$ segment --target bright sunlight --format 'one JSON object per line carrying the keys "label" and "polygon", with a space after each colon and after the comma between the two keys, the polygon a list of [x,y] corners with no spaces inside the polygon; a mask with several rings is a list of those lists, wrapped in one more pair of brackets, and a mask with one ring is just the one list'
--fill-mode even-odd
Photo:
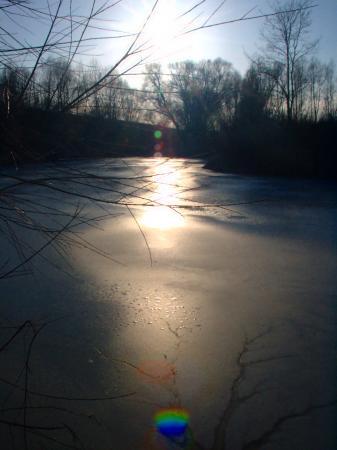
{"label": "bright sunlight", "polygon": [[158,47],[168,49],[168,47],[172,46],[172,41],[178,33],[178,15],[176,7],[176,0],[166,0],[165,2],[161,2],[154,14],[153,18],[150,21],[147,28],[147,33],[152,42]]}
{"label": "bright sunlight", "polygon": [[[145,43],[145,47],[151,51],[149,52],[156,55],[158,60],[165,63],[171,56],[176,54],[183,50],[187,43],[187,39],[181,35],[186,25],[182,19],[181,12],[178,7],[177,0],[166,0],[159,1],[153,13],[151,18],[144,29],[142,43]],[[129,13],[135,29],[139,26],[140,14],[144,20],[144,11],[150,13],[153,3],[148,0],[142,0],[137,7],[132,7],[128,6]]]}
{"label": "bright sunlight", "polygon": [[141,224],[151,228],[155,228],[163,230],[167,230],[183,226],[185,222],[184,217],[179,213],[180,212],[169,205],[178,203],[176,197],[179,192],[178,189],[179,172],[173,169],[167,164],[161,166],[155,167],[156,175],[154,178],[155,184],[155,193],[151,199],[159,206],[146,207],[143,216],[140,220]]}

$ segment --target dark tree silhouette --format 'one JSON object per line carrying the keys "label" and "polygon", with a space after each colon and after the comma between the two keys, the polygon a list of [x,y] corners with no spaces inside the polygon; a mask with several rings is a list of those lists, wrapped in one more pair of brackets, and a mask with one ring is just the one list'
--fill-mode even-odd
{"label": "dark tree silhouette", "polygon": [[[309,41],[308,34],[311,24],[311,10],[313,6],[312,2],[308,0],[290,0],[285,3],[279,1],[274,3],[274,9],[275,15],[266,17],[265,21],[265,25],[262,31],[262,38],[265,44],[264,58],[266,66],[265,72],[275,80],[281,97],[285,104],[286,114],[289,121],[293,119],[295,105],[303,87],[303,80],[299,82],[297,74],[300,69],[304,59],[314,50],[317,45],[317,41]],[[276,72],[273,68],[277,68]]]}

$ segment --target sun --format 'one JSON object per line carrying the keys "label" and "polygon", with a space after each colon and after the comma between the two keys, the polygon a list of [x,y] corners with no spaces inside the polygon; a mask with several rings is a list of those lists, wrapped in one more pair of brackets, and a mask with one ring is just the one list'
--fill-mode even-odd
{"label": "sun", "polygon": [[[178,0],[159,0],[155,7],[151,16],[142,32],[140,40],[143,44],[145,48],[149,49],[150,53],[160,59],[165,61],[171,56],[180,52],[185,45],[185,38],[181,35],[184,28],[184,24],[180,17],[181,13],[178,7]],[[133,30],[139,30],[153,7],[154,2],[149,0],[141,0],[137,6],[127,6],[129,17]]]}
{"label": "sun", "polygon": [[145,33],[156,47],[167,50],[171,50],[178,33],[178,15],[177,11],[176,0],[166,0],[159,3],[145,30]]}

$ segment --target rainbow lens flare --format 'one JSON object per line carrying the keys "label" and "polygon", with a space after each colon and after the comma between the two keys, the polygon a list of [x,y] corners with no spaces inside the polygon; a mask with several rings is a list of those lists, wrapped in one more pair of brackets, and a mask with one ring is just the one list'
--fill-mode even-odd
{"label": "rainbow lens flare", "polygon": [[171,408],[167,409],[161,410],[157,412],[154,419],[156,428],[159,432],[165,436],[174,438],[182,436],[185,432],[187,428],[189,420],[189,415],[186,410],[178,408]]}

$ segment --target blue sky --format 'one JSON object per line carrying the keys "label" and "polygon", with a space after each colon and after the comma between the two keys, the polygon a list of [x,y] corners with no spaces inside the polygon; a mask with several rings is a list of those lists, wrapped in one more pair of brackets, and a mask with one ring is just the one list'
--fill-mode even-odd
{"label": "blue sky", "polygon": [[[190,46],[186,52],[178,53],[178,59],[189,57],[193,59],[212,58],[219,56],[233,63],[236,68],[242,72],[247,68],[248,62],[245,52],[250,55],[257,51],[261,43],[259,32],[263,23],[263,19],[234,23],[196,32]],[[326,62],[333,58],[337,63],[337,0],[319,0],[314,3],[318,6],[312,9],[312,39],[320,38],[320,42],[318,50],[319,57]],[[221,10],[212,21],[216,22],[240,17],[253,8],[251,15],[257,15],[261,12],[267,12],[271,10],[269,1],[265,0],[227,0]],[[210,10],[218,4],[219,0],[210,0],[207,10]],[[180,4],[186,3],[181,0]]]}
{"label": "blue sky", "polygon": [[[164,64],[169,60],[178,60],[191,59],[196,60],[220,57],[233,63],[234,67],[243,74],[249,65],[249,59],[247,55],[255,55],[263,45],[260,36],[260,30],[263,25],[263,19],[258,19],[224,25],[192,33],[186,38],[180,38],[174,46],[172,53],[165,50],[158,52],[158,61]],[[317,0],[315,8],[312,9],[312,26],[310,40],[320,39],[317,55],[322,61],[328,62],[332,59],[337,64],[337,0]],[[250,16],[271,11],[271,2],[267,0],[227,0],[220,11],[211,19],[209,23],[225,21],[241,17],[252,9]],[[148,10],[151,4],[150,0],[134,1],[125,1],[121,13],[121,20],[126,27],[129,25],[133,26],[142,15],[142,9]],[[200,24],[219,3],[219,0],[208,0],[195,11],[204,13],[199,20]],[[172,1],[178,11],[183,11],[196,2],[179,0]],[[128,77],[129,81],[137,84],[136,78]]]}
{"label": "blue sky", "polygon": [[[148,62],[156,61],[165,64],[171,61],[190,59],[196,60],[220,57],[233,63],[234,67],[243,74],[247,68],[249,63],[248,55],[254,55],[262,44],[259,38],[259,31],[263,23],[263,19],[253,20],[225,25],[194,32],[180,38],[173,38],[174,35],[179,34],[182,26],[191,27],[190,20],[200,14],[195,23],[200,24],[206,20],[211,12],[218,6],[221,0],[206,0],[189,15],[177,21],[176,17],[197,3],[197,0],[159,0],[157,12],[147,29],[148,33],[146,37],[157,47]],[[322,61],[327,62],[332,59],[337,63],[337,0],[316,0],[317,6],[312,9],[312,39],[320,38],[320,42],[317,55]],[[98,25],[113,29],[120,29],[132,32],[136,32],[153,5],[154,0],[123,0],[103,15],[104,22],[94,22]],[[207,22],[212,23],[239,18],[250,10],[252,15],[271,11],[270,2],[266,0],[227,0],[220,11]],[[104,66],[111,66],[123,53],[129,45],[130,39],[125,39],[95,41],[95,48],[88,48],[83,52],[88,55],[78,57],[84,62],[88,62],[94,57]],[[20,29],[2,14],[1,25],[15,32],[16,37],[31,44],[41,44],[45,38],[48,23],[47,16],[45,25],[41,22],[34,22],[17,17],[18,21],[27,28]],[[73,0],[74,10],[78,14],[87,14],[92,1],[87,0]],[[88,30],[86,37],[113,34],[113,32],[108,31]],[[31,4],[46,7],[46,0],[32,0]],[[133,85],[140,85],[140,77],[127,77]],[[51,8],[55,11],[57,1],[50,0]],[[129,67],[126,63],[122,68]],[[70,4],[65,1],[65,5]]]}
{"label": "blue sky", "polygon": [[[248,60],[244,53],[251,55],[258,51],[261,41],[259,35],[259,31],[263,24],[263,18],[258,20],[229,24],[213,30],[207,38],[208,42],[207,51],[211,57],[218,55],[232,62],[236,68],[242,72],[247,68]],[[326,62],[333,58],[337,62],[337,0],[317,0],[317,6],[312,11],[312,39],[320,39],[318,50],[318,56]],[[254,1],[250,0],[228,0],[225,5],[221,16],[225,19],[240,16],[256,5],[257,9],[251,13],[254,15],[260,11],[270,11],[269,2],[265,0]]]}

